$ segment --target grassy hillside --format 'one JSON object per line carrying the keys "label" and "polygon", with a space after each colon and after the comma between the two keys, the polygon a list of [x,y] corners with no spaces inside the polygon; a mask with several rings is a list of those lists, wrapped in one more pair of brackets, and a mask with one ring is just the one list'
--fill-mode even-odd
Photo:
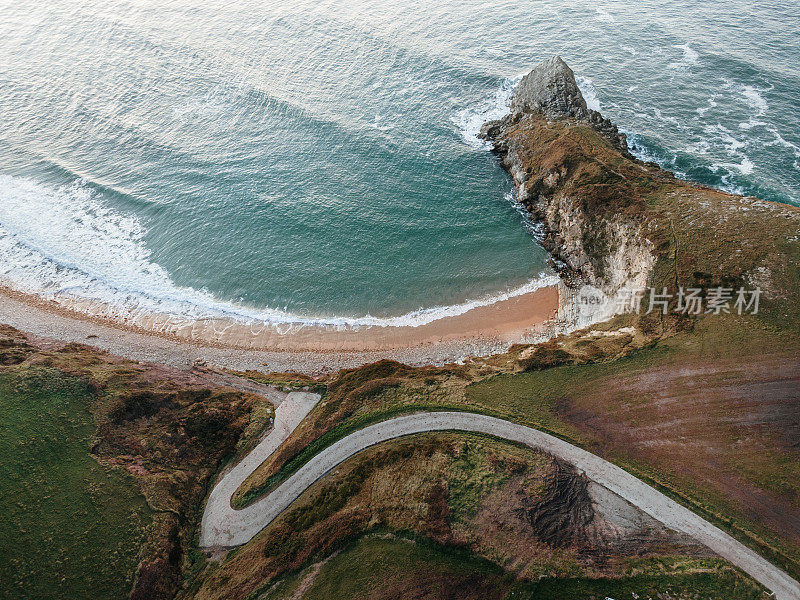
{"label": "grassy hillside", "polygon": [[95,399],[85,380],[48,368],[30,368],[0,374],[0,512],[0,583],[0,598],[124,598],[129,590],[152,513],[132,476],[124,471],[102,465],[89,454],[95,429],[89,407]]}
{"label": "grassy hillside", "polygon": [[626,505],[607,500],[599,501],[603,509],[594,508],[586,480],[564,465],[541,452],[484,436],[472,434],[438,433],[412,436],[370,448],[348,460],[306,491],[292,507],[245,545],[231,552],[220,564],[210,563],[182,596],[209,599],[266,598],[487,598],[529,597],[529,582],[541,581],[540,590],[551,595],[565,585],[575,599],[602,590],[720,590],[709,598],[762,598],[764,591],[688,538],[669,532],[646,520],[638,530],[619,533],[614,515]]}
{"label": "grassy hillside", "polygon": [[496,565],[463,552],[424,541],[388,535],[364,536],[340,553],[280,583],[264,596],[262,600],[276,600],[288,598],[302,589],[302,600],[351,600],[355,598],[382,600],[413,598],[420,600],[500,600],[508,598],[534,600],[585,600],[589,598],[646,598],[651,597],[688,598],[708,600],[759,600],[763,592],[733,572],[723,569],[665,575],[636,575],[624,579],[546,578],[534,584],[514,582]]}
{"label": "grassy hillside", "polygon": [[15,329],[0,327],[0,514],[0,597],[117,599],[126,597],[152,599],[173,597],[186,569],[191,568],[193,539],[207,485],[223,460],[265,429],[271,404],[262,398],[219,387],[196,374],[120,359],[84,346],[28,339]]}

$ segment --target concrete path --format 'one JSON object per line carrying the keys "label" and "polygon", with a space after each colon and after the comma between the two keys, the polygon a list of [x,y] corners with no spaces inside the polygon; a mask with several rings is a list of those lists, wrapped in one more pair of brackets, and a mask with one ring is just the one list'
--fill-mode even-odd
{"label": "concrete path", "polygon": [[[231,505],[232,496],[250,474],[279,448],[321,398],[319,394],[304,392],[291,392],[277,405],[273,429],[253,450],[218,481],[208,498],[203,514],[199,544],[201,547],[220,546],[234,546],[247,542],[273,519],[278,513],[267,519],[263,509],[271,504],[272,494],[242,510],[234,510]],[[291,503],[293,497],[284,507]]]}
{"label": "concrete path", "polygon": [[724,532],[622,469],[582,449],[538,430],[492,417],[472,413],[456,412],[421,413],[398,417],[359,430],[332,445],[313,458],[270,494],[242,510],[232,510],[229,500],[241,483],[289,434],[316,402],[315,394],[306,394],[290,401],[294,408],[276,417],[275,438],[269,437],[218,483],[212,492],[203,517],[200,541],[202,547],[229,547],[246,543],[283,511],[313,483],[340,463],[362,450],[378,443],[407,435],[425,432],[455,430],[482,433],[521,443],[571,463],[591,480],[613,492],[669,528],[689,535],[738,567],[772,591],[777,600],[800,600],[800,584],[778,568]]}

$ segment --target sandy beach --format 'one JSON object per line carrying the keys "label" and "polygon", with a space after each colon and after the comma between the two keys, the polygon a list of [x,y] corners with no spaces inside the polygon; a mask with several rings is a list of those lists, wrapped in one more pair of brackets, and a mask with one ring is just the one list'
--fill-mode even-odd
{"label": "sandy beach", "polygon": [[[504,351],[511,343],[540,340],[553,334],[559,303],[559,291],[555,285],[484,306],[479,306],[460,315],[442,318],[420,326],[343,328],[308,326],[283,332],[272,326],[219,319],[190,321],[176,320],[168,315],[148,314],[126,322],[88,314],[86,305],[73,310],[64,305],[0,286],[0,322],[34,335],[90,345],[133,360],[157,362],[179,367],[189,367],[199,359],[216,366],[240,370],[287,371],[318,373],[355,366],[383,358],[391,358],[411,364],[441,364]],[[98,307],[96,312],[103,315],[105,307]]]}

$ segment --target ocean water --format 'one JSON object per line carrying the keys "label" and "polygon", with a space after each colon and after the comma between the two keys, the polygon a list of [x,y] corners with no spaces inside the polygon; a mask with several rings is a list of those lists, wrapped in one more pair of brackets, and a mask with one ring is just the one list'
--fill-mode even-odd
{"label": "ocean water", "polygon": [[800,2],[606,2],[238,2],[0,2],[0,279],[48,297],[75,296],[113,303],[122,315],[155,310],[197,318],[222,314],[277,323],[421,323],[553,281],[545,257],[513,202],[510,180],[475,134],[483,121],[502,115],[514,82],[538,62],[557,52],[574,68],[587,100],[627,132],[635,153],[690,179],[731,191],[798,205],[800,197]]}

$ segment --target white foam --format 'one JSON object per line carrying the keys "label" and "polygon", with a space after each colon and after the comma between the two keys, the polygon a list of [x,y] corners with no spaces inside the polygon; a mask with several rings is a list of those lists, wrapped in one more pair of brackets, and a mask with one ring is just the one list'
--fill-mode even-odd
{"label": "white foam", "polygon": [[715,137],[720,142],[724,145],[726,153],[742,162],[720,162],[712,164],[715,170],[722,168],[727,170],[728,174],[721,177],[722,184],[720,188],[731,193],[740,194],[745,193],[742,187],[733,185],[730,181],[731,174],[736,171],[743,175],[749,175],[753,173],[755,166],[749,157],[742,152],[749,142],[740,140],[734,137],[729,129],[718,123],[717,125],[704,127],[704,132]]}
{"label": "white foam", "polygon": [[773,141],[765,143],[765,146],[781,146],[792,150],[796,158],[800,158],[800,146],[784,139],[780,134],[777,129],[773,127],[769,127],[768,131],[776,137]]}
{"label": "white foam", "polygon": [[712,95],[707,101],[708,106],[704,107],[697,108],[696,111],[700,116],[704,116],[706,112],[717,106],[717,102],[715,101],[716,95]]}
{"label": "white foam", "polygon": [[741,94],[749,106],[757,111],[755,116],[763,116],[766,112],[768,108],[768,104],[765,99],[761,96],[760,92],[766,90],[759,90],[752,86],[743,86]]}
{"label": "white foam", "polygon": [[89,313],[98,309],[73,301],[86,300],[103,304],[107,315],[123,319],[135,319],[138,315],[155,313],[169,315],[175,321],[214,318],[224,318],[273,327],[284,332],[294,328],[312,325],[340,327],[383,326],[420,326],[442,318],[456,316],[481,306],[486,306],[557,283],[557,276],[544,274],[518,287],[453,305],[424,308],[394,317],[318,317],[298,315],[282,310],[253,308],[217,299],[207,291],[177,286],[163,268],[153,261],[144,241],[146,230],[136,217],[119,214],[106,205],[101,196],[82,182],[55,188],[24,178],[0,175],[0,278],[14,287]]}
{"label": "white foam", "polygon": [[[746,193],[743,187],[735,184],[731,182],[731,177],[733,173],[729,171],[725,175],[721,176],[720,180],[719,189],[720,189],[731,194],[744,196]],[[732,165],[735,169],[738,165]],[[717,166],[722,166],[720,165],[714,165]]]}
{"label": "white foam", "polygon": [[632,56],[636,56],[637,52],[635,48],[628,46],[623,45],[619,47],[625,51],[626,51],[632,55]]}
{"label": "white foam", "polygon": [[479,138],[478,135],[483,124],[489,121],[500,119],[509,113],[511,100],[515,86],[522,79],[523,75],[509,78],[504,78],[498,88],[489,97],[468,106],[451,117],[451,121],[455,124],[463,140],[471,147],[477,150],[491,150],[492,144]]}
{"label": "white foam", "polygon": [[583,76],[576,76],[576,82],[587,104],[588,108],[599,112],[601,108],[600,102],[597,96],[597,92],[593,82],[590,78]]}
{"label": "white foam", "polygon": [[738,167],[742,174],[747,175],[751,174],[754,169],[754,165],[749,158],[746,156],[744,156],[742,162]]}
{"label": "white foam", "polygon": [[749,130],[755,127],[765,127],[769,124],[757,118],[764,116],[768,109],[768,103],[759,92],[767,90],[760,90],[752,86],[745,85],[741,87],[740,93],[741,97],[744,101],[754,112],[749,118],[747,122],[739,123],[738,127],[742,130]]}
{"label": "white foam", "polygon": [[746,142],[737,139],[733,137],[732,132],[721,124],[719,123],[716,125],[706,125],[704,128],[704,132],[711,135],[716,135],[721,141],[723,143],[728,154],[735,154],[742,148],[746,146]]}
{"label": "white foam", "polygon": [[756,120],[752,118],[747,122],[742,122],[738,124],[738,128],[741,130],[747,131],[755,127],[765,127],[769,124],[766,122]]}
{"label": "white foam", "polygon": [[669,63],[669,69],[685,69],[697,63],[700,55],[688,44],[674,45],[671,47],[683,50],[683,55],[680,61]]}
{"label": "white foam", "polygon": [[[769,110],[769,104],[762,94],[771,90],[772,88],[759,88],[754,86],[737,83],[726,79],[724,87],[738,93],[738,100],[746,104],[752,111],[747,121],[738,123],[738,130],[747,132],[757,127],[761,127],[774,136],[773,140],[765,142],[758,138],[745,138],[750,142],[766,147],[777,146],[791,150],[795,158],[800,158],[800,146],[784,139],[775,126],[771,124],[770,119],[763,119]],[[745,143],[734,139],[727,130],[719,125],[714,130],[722,133],[723,141],[729,154],[737,153]],[[744,174],[752,173],[752,164],[745,158],[742,163],[732,165],[723,163],[719,166],[732,166]],[[797,168],[797,162],[794,162],[795,168]]]}
{"label": "white foam", "polygon": [[[673,172],[675,176],[681,179],[688,179],[688,175],[676,168],[676,155],[668,158],[656,154],[648,147],[643,143],[640,135],[623,128],[619,128],[621,132],[626,134],[629,144],[629,150],[635,157],[645,162],[651,162],[666,170]],[[649,114],[644,116],[650,118]]]}
{"label": "white foam", "polygon": [[664,115],[658,108],[654,108],[653,111],[656,118],[661,121],[670,123],[680,128],[683,127],[681,122],[675,117]]}
{"label": "white foam", "polygon": [[600,7],[596,7],[595,10],[596,14],[595,19],[602,22],[611,23],[615,23],[615,18],[608,12],[604,8]]}
{"label": "white foam", "polygon": [[734,169],[738,170],[742,175],[748,175],[752,173],[754,169],[754,165],[748,157],[744,156],[741,163],[716,163],[712,166],[725,168],[729,170]]}
{"label": "white foam", "polygon": [[711,144],[706,140],[700,140],[695,143],[688,146],[688,151],[694,154],[703,155],[708,154],[711,148]]}

